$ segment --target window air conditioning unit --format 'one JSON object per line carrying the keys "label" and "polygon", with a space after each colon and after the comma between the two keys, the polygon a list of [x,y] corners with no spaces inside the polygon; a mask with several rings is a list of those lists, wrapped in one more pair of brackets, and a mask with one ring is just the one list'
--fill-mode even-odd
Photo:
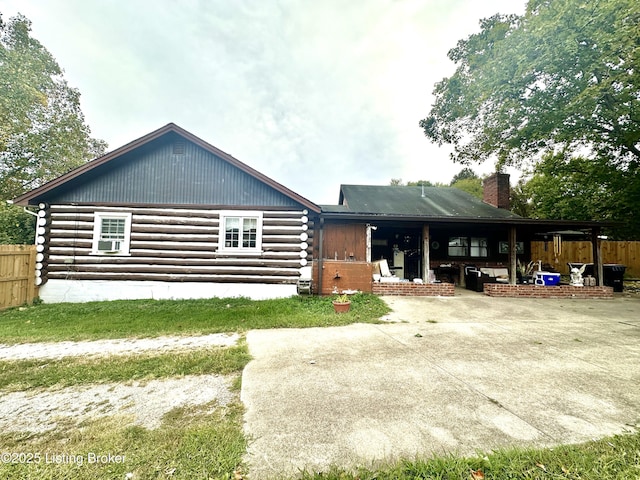
{"label": "window air conditioning unit", "polygon": [[117,240],[110,240],[106,241],[98,241],[98,251],[105,253],[118,253],[121,249],[121,242]]}

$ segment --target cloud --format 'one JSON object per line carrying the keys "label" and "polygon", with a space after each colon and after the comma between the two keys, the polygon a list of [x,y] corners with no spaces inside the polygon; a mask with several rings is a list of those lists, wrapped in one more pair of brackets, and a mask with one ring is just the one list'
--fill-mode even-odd
{"label": "cloud", "polygon": [[417,124],[429,111],[433,84],[454,71],[445,54],[460,39],[478,29],[478,20],[500,11],[507,13],[523,11],[525,1],[501,0],[478,2],[471,0],[321,0],[222,1],[120,0],[93,3],[83,0],[9,0],[4,15],[20,11],[33,21],[33,34],[52,52],[66,72],[65,76],[82,94],[82,107],[95,136],[106,139],[113,149],[172,121],[317,203],[335,203],[340,183],[388,183],[390,179],[447,181],[462,168],[448,161],[448,152],[427,142]]}

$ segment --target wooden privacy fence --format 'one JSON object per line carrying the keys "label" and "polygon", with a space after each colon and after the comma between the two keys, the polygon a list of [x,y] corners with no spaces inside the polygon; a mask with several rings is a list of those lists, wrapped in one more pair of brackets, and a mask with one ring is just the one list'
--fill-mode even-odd
{"label": "wooden privacy fence", "polygon": [[36,247],[29,245],[0,245],[0,309],[24,304],[33,302],[37,295],[37,289],[35,285],[35,277]]}
{"label": "wooden privacy fence", "polygon": [[[562,241],[561,246],[561,254],[556,258],[554,252],[554,242],[533,241],[531,245],[531,260],[535,261],[540,260],[551,265],[558,271],[564,274],[569,274],[568,262],[593,263],[592,245],[590,241]],[[601,248],[603,263],[608,264],[622,264],[626,266],[625,276],[633,278],[640,278],[640,241],[602,241]]]}

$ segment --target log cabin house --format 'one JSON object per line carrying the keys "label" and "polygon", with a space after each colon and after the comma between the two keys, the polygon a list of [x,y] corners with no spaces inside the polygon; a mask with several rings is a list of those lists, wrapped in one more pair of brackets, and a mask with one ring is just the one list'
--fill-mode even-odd
{"label": "log cabin house", "polygon": [[[197,298],[243,296],[259,299],[295,295],[302,270],[311,270],[312,293],[329,294],[337,291],[354,290],[384,294],[453,295],[455,285],[464,284],[465,266],[500,268],[508,273],[508,283],[515,286],[517,260],[530,261],[530,240],[554,240],[559,230],[581,230],[591,236],[598,279],[603,278],[598,236],[602,224],[598,222],[549,221],[523,218],[509,211],[509,175],[496,173],[485,180],[483,201],[456,188],[354,185],[341,185],[338,205],[319,206],[176,125],[171,123],[14,199],[37,216],[36,246],[37,250],[36,278],[42,300],[49,302],[149,298]],[[398,283],[373,282],[379,260],[384,260]]]}
{"label": "log cabin house", "polygon": [[37,208],[37,258],[36,273],[42,299],[48,302],[146,298],[196,298],[238,296],[257,298],[283,297],[295,294],[301,267],[310,262],[314,228],[321,209],[315,204],[174,124],[169,124],[15,199],[15,204]]}

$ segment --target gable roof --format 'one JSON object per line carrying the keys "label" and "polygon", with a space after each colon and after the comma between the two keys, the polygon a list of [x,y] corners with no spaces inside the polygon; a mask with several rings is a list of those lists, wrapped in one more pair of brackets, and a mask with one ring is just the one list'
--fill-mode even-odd
{"label": "gable roof", "polygon": [[494,207],[472,195],[457,188],[451,187],[417,187],[395,186],[351,185],[341,185],[339,205],[335,206],[327,205],[322,206],[323,213],[363,214],[380,215],[399,217],[421,217],[437,219],[449,218],[502,219],[517,219],[521,217],[507,210]]}
{"label": "gable roof", "polygon": [[[276,196],[287,199],[287,202],[301,205],[313,212],[319,213],[321,207],[245,164],[173,123],[169,124],[83,165],[33,190],[15,198],[14,203],[25,206],[39,203],[48,199],[68,199],[71,192],[80,192],[87,189],[88,182],[95,182],[96,178],[111,176],[111,185],[108,186],[110,198],[116,195],[115,191],[124,178],[131,178],[131,174],[112,175],[114,170],[128,168],[139,158],[134,155],[141,154],[151,148],[157,148],[164,140],[168,141],[172,138],[181,138],[192,144],[205,155],[198,158],[201,166],[214,159],[225,167],[237,173],[236,178],[243,176],[245,183],[249,182],[253,185],[264,186]],[[196,180],[201,190],[208,188],[211,192],[224,185],[224,179],[219,179],[219,185],[204,185],[212,178],[199,178],[196,171],[188,178]],[[181,188],[186,192],[182,196],[187,195],[192,186],[185,185]],[[246,199],[245,205],[250,204],[251,199]],[[167,185],[157,185],[159,190]],[[171,173],[163,172],[167,176],[171,177]],[[226,191],[230,186],[225,185]],[[130,188],[135,191],[135,186]]]}

